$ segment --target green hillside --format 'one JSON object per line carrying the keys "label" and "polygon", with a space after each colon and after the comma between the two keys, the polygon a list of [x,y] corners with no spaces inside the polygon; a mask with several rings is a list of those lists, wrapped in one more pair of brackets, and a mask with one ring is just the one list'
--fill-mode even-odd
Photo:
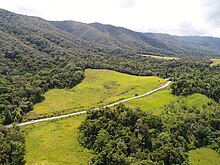
{"label": "green hillside", "polygon": [[[31,125],[23,127],[26,135],[27,152],[26,159],[28,164],[33,164],[37,162],[39,164],[77,164],[86,164],[93,154],[80,146],[77,140],[77,128],[86,116],[82,115],[81,116],[65,119]],[[96,96],[102,95],[103,98],[112,96],[111,100],[116,99],[113,94],[122,93],[128,89],[132,89],[122,95],[127,97],[132,96],[138,91],[143,92],[158,85],[158,78],[154,77],[139,77],[123,74],[117,72],[105,70],[96,70],[88,69],[85,73],[85,80],[73,89],[65,90],[57,89],[48,91],[45,95],[45,101],[35,106],[35,112],[44,108],[43,114],[52,107],[58,111],[60,107],[74,106],[73,101],[79,103],[87,103],[88,107],[93,105],[97,105],[97,100],[100,99]],[[139,107],[145,111],[156,114],[161,114],[164,105],[167,105],[178,100],[182,101],[189,107],[194,107],[199,110],[213,100],[201,94],[194,94],[187,97],[178,97],[171,94],[169,89],[164,89],[143,98],[136,99],[125,102],[125,105],[131,107]],[[190,151],[190,161],[195,160]],[[46,153],[39,152],[42,148]],[[80,97],[83,89],[84,96]],[[73,99],[74,96],[78,96],[77,99]],[[197,155],[202,159],[201,154]],[[133,86],[129,85],[130,82]],[[93,95],[90,93],[96,93]],[[66,159],[61,159],[63,157]],[[132,88],[135,86],[135,89]]]}
{"label": "green hillside", "polygon": [[133,76],[113,71],[107,70],[99,70],[87,69],[85,72],[85,78],[80,84],[75,87],[71,89],[52,89],[45,93],[44,97],[46,97],[44,101],[34,106],[34,110],[30,112],[41,116],[66,113],[78,111],[83,110],[87,110],[101,106],[103,106],[121,99],[131,97],[145,93],[155,88],[161,84],[167,81],[166,80],[153,76]]}
{"label": "green hillside", "polygon": [[166,89],[159,91],[146,97],[141,98],[132,100],[129,101],[124,103],[126,106],[131,107],[138,107],[142,109],[144,111],[146,111],[150,113],[157,114],[157,115],[161,114],[163,106],[171,103],[172,102],[176,101],[178,98],[178,97],[171,94],[170,90]]}
{"label": "green hillside", "polygon": [[216,152],[210,149],[204,148],[199,148],[201,149],[191,150],[189,153],[189,164],[192,165],[219,165],[220,161],[220,155]]}
{"label": "green hillside", "polygon": [[92,153],[86,149],[80,146],[77,140],[78,127],[85,117],[84,115],[80,115],[80,116],[68,118],[68,119],[52,121],[53,122],[45,122],[37,124],[26,126],[22,128],[25,132],[26,138],[26,144],[27,152],[25,158],[27,165],[45,164],[43,165],[67,165],[71,164],[78,165],[85,165],[91,157]]}
{"label": "green hillside", "polygon": [[[219,156],[214,151],[200,147],[205,147],[219,150],[220,110],[220,67],[219,63],[220,49],[220,38],[192,36],[174,36],[166,34],[137,32],[121,27],[96,23],[89,24],[72,21],[50,21],[37,17],[23,15],[0,9],[0,154],[0,164],[15,164],[23,165],[23,156],[25,152],[25,140],[19,128],[6,126],[13,123],[19,123],[29,120],[58,115],[101,107],[119,100],[140,95],[158,87],[169,79],[173,84],[169,87],[142,98],[131,100],[123,103],[130,108],[140,107],[143,111],[135,109],[141,119],[142,114],[157,119],[166,123],[167,127],[161,127],[159,131],[163,129],[157,142],[153,144],[158,150],[162,159],[167,157],[167,153],[174,154],[170,157],[174,163],[179,161],[177,153],[185,152],[197,148],[189,153],[191,164],[212,164],[219,163]],[[25,158],[28,164],[86,164],[92,156],[92,152],[80,147],[77,138],[77,128],[84,119],[85,115],[59,120],[39,123],[23,127],[26,138],[27,154]],[[140,129],[148,130],[148,125],[152,125],[155,121],[142,122],[126,118],[126,113],[120,114],[119,121],[124,118],[122,125],[134,124],[130,129],[138,128],[140,134],[135,134],[134,143],[137,137],[140,145],[148,145],[148,140],[158,133],[151,129],[148,134]],[[120,132],[120,126],[117,133],[119,145],[117,149],[125,150],[129,140],[122,144],[119,138],[126,137],[127,130]],[[151,155],[151,143],[145,152],[133,152],[147,161]],[[160,145],[162,141],[168,145],[161,150]],[[176,147],[176,153],[171,146],[176,144],[181,145]],[[136,145],[135,150],[141,149]],[[141,137],[144,133],[145,139]],[[117,147],[114,144],[111,148]],[[203,157],[207,154],[207,159]],[[99,126],[93,123],[95,127]]]}

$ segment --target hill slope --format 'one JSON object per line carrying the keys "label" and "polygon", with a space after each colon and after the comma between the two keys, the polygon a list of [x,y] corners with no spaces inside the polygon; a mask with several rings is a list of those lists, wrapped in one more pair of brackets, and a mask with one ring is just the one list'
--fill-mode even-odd
{"label": "hill slope", "polygon": [[[70,51],[75,54],[81,54],[82,51],[88,53],[88,52],[92,53],[95,51],[105,50],[112,51],[120,49],[131,51],[135,53],[147,53],[163,55],[188,56],[220,56],[220,39],[212,37],[200,37],[192,36],[188,37],[172,36],[167,34],[151,33],[142,33],[133,31],[125,28],[112,26],[113,25],[107,25],[96,23],[87,24],[73,21],[48,21],[37,17],[33,17],[16,14],[2,9],[0,9],[0,32],[3,32],[12,37],[18,38],[22,43],[45,53],[57,52],[58,50],[63,52]],[[1,35],[1,42],[5,43],[6,41]],[[4,53],[6,51],[0,51]]]}
{"label": "hill slope", "polygon": [[52,88],[56,88],[73,87],[84,79],[84,71],[86,68],[107,69],[111,69],[122,72],[138,75],[163,75],[163,77],[168,77],[166,70],[170,65],[175,66],[185,65],[184,60],[178,64],[172,61],[163,63],[157,59],[141,56],[134,56],[139,53],[148,53],[160,55],[170,55],[181,56],[196,55],[201,56],[205,54],[219,56],[218,45],[218,39],[213,39],[212,49],[204,44],[207,40],[192,41],[193,39],[160,34],[144,33],[135,32],[127,29],[110,25],[105,25],[97,23],[87,24],[71,21],[52,22],[36,17],[32,17],[13,13],[0,8],[0,90],[0,112],[2,120],[4,124],[22,120],[22,116],[31,110],[34,104],[43,100],[42,94]]}
{"label": "hill slope", "polygon": [[98,23],[85,24],[72,21],[60,21],[58,22],[49,22],[53,25],[60,29],[72,34],[76,35],[81,38],[94,44],[103,45],[125,49],[139,53],[148,53],[165,55],[186,56],[219,56],[220,44],[220,39],[211,37],[201,37],[193,36],[189,37],[173,36],[167,34],[151,33],[142,33],[133,31],[125,28],[112,26],[113,25],[105,25]]}

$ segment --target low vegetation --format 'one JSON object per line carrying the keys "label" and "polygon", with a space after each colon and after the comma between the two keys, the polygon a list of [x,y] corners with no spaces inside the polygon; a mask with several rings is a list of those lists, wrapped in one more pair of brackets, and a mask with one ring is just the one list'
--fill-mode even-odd
{"label": "low vegetation", "polygon": [[[77,128],[84,119],[85,121],[85,115],[51,122],[47,122],[31,125],[24,127],[26,134],[27,153],[26,157],[27,164],[35,164],[34,162],[49,164],[56,164],[56,162],[64,164],[72,163],[77,165],[80,164],[87,164],[92,157],[94,152],[81,148],[77,140]],[[136,102],[142,108],[146,107],[146,109],[142,109],[147,112],[153,112],[153,114],[163,114],[163,118],[167,115],[166,112],[171,116],[178,113],[183,115],[189,113],[197,113],[203,112],[205,107],[213,107],[214,101],[201,94],[194,94],[187,97],[178,97],[171,94],[169,89],[165,89],[152,94],[143,98],[133,100],[125,103],[131,107],[136,107]],[[203,159],[203,155],[198,153],[198,159]],[[46,151],[46,155],[40,152],[42,148]],[[66,158],[62,162],[58,159],[63,157]],[[154,99],[158,101],[159,106],[153,101]],[[191,161],[191,151],[189,154],[189,161]],[[163,101],[161,101],[165,98],[169,98]],[[164,113],[161,112],[165,109]],[[184,111],[182,109],[188,109]]]}
{"label": "low vegetation", "polygon": [[189,164],[192,165],[219,165],[220,161],[220,154],[210,149],[204,148],[198,148],[200,149],[192,150],[189,152]]}
{"label": "low vegetation", "polygon": [[26,144],[27,152],[25,156],[25,160],[27,161],[27,165],[45,164],[50,165],[67,165],[71,164],[76,165],[83,165],[87,164],[92,155],[92,152],[80,146],[77,140],[78,127],[85,118],[84,114],[66,119],[55,120],[55,121],[39,123],[22,127],[22,129],[25,133],[26,137]]}
{"label": "low vegetation", "polygon": [[71,89],[54,89],[50,90],[44,95],[45,99],[44,101],[34,106],[34,110],[30,113],[35,113],[40,116],[43,115],[61,114],[71,112],[83,110],[87,110],[101,106],[103,106],[121,99],[131,97],[145,93],[155,88],[161,84],[167,81],[166,80],[153,76],[135,76],[119,73],[114,71],[106,70],[99,70],[87,69],[85,72],[85,78],[80,84],[75,87]]}
{"label": "low vegetation", "polygon": [[179,98],[176,96],[171,94],[171,91],[169,89],[165,89],[156,92],[146,97],[141,98],[132,100],[130,100],[124,103],[127,107],[136,108],[134,107],[139,107],[141,110],[146,111],[149,113],[156,114],[158,115],[162,113],[163,106],[166,105],[171,104],[169,103],[174,102]]}

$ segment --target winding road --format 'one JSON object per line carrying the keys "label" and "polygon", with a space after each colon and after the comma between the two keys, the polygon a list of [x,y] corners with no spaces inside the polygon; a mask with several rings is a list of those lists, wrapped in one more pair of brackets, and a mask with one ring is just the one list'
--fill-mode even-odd
{"label": "winding road", "polygon": [[[72,116],[78,115],[80,114],[84,114],[88,111],[79,111],[81,112],[76,112],[64,115],[57,116],[53,117],[45,118],[33,120],[27,122],[15,124],[18,126],[23,126],[32,124],[45,121],[53,120],[62,118],[66,118]],[[130,98],[124,99],[108,105],[104,106],[104,108],[109,107],[111,107],[124,102],[135,99],[143,97],[151,94],[155,92],[168,86],[172,82],[170,81],[167,82],[160,86],[155,89],[141,95],[132,97]],[[94,108],[96,109],[91,109],[93,110],[97,110],[100,108]],[[8,125],[9,127],[13,125]]]}

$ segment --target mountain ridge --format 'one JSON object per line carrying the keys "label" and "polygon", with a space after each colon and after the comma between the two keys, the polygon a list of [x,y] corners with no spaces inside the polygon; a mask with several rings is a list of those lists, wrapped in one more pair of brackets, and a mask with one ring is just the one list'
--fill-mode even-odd
{"label": "mountain ridge", "polygon": [[[133,54],[146,54],[178,56],[178,57],[185,56],[220,56],[220,38],[213,37],[191,36],[176,36],[160,33],[148,33],[138,32],[122,27],[117,27],[112,25],[97,23],[98,22],[88,24],[74,21],[48,21],[38,17],[29,16],[13,13],[4,9],[0,9],[1,18],[0,23],[0,30],[21,40],[25,45],[32,41],[34,37],[38,36],[38,40],[42,40],[41,44],[42,46],[46,43],[50,42],[51,47],[56,46],[61,47],[61,49],[75,49],[75,54],[82,50],[92,53],[102,50],[106,53],[121,50],[127,51]],[[35,42],[35,48],[39,49]],[[32,43],[31,47],[33,47]]]}

